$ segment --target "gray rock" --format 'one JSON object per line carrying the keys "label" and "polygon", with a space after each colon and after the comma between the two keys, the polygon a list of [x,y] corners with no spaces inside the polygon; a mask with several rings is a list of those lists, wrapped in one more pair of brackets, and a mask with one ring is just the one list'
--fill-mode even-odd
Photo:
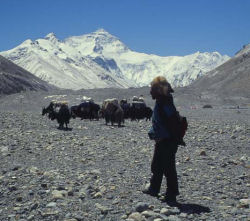
{"label": "gray rock", "polygon": [[142,212],[148,209],[149,208],[149,204],[141,202],[140,202],[136,204],[135,210],[138,212]]}
{"label": "gray rock", "polygon": [[168,216],[171,215],[175,215],[180,214],[180,210],[178,208],[174,207],[172,208],[162,208],[160,212],[160,213]]}
{"label": "gray rock", "polygon": [[53,202],[51,202],[47,204],[46,207],[51,208],[53,208],[57,206],[57,203]]}
{"label": "gray rock", "polygon": [[32,215],[28,216],[27,220],[30,221],[35,220],[35,215]]}
{"label": "gray rock", "polygon": [[171,214],[168,218],[169,221],[181,221],[181,219],[176,216],[172,215]]}
{"label": "gray rock", "polygon": [[240,199],[239,202],[239,207],[248,208],[249,208],[250,202],[250,198],[246,198],[248,199]]}
{"label": "gray rock", "polygon": [[108,208],[98,203],[95,204],[96,208],[98,208],[101,212],[101,214],[107,214],[111,209]]}
{"label": "gray rock", "polygon": [[236,139],[237,137],[237,136],[233,134],[233,136],[232,134],[230,138],[232,139]]}
{"label": "gray rock", "polygon": [[73,216],[77,221],[81,221],[85,220],[84,217],[78,214],[77,214]]}
{"label": "gray rock", "polygon": [[142,215],[138,212],[133,212],[135,213],[130,214],[127,220],[140,221],[144,221],[144,219]]}
{"label": "gray rock", "polygon": [[52,194],[52,198],[55,199],[62,199],[66,196],[67,192],[63,190],[62,191],[54,190],[53,190],[51,194]]}
{"label": "gray rock", "polygon": [[158,213],[148,210],[144,211],[141,213],[141,214],[147,218],[151,218],[150,217],[154,218],[158,218],[160,216],[159,213]]}

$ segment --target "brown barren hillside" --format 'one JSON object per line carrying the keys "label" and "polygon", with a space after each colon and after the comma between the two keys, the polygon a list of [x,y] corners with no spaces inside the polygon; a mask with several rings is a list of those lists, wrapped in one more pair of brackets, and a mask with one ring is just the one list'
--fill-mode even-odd
{"label": "brown barren hillside", "polygon": [[199,78],[187,87],[176,89],[177,93],[180,98],[186,100],[188,103],[188,100],[198,100],[210,102],[216,101],[221,103],[229,101],[233,101],[235,103],[243,103],[247,104],[250,100],[250,45],[247,45],[241,50],[232,58],[225,63],[221,65],[213,70],[209,72],[204,76]]}

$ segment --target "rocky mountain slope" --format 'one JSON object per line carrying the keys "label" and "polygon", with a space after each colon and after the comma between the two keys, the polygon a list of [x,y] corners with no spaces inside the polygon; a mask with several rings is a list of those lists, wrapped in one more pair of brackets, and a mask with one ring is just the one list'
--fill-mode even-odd
{"label": "rocky mountain slope", "polygon": [[0,57],[0,96],[3,94],[7,94],[18,93],[22,91],[26,91],[29,90],[33,91],[42,90],[46,91],[50,89],[54,89],[55,87],[50,85],[44,81],[25,70],[12,62],[1,56]]}
{"label": "rocky mountain slope", "polygon": [[234,99],[241,98],[250,98],[250,52],[249,47],[250,49],[250,44],[243,47],[243,49],[239,51],[236,55],[225,63],[210,72],[205,76],[201,77],[188,87],[195,91],[195,93],[199,94],[203,97],[214,96],[218,96],[222,98],[236,98]]}
{"label": "rocky mountain slope", "polygon": [[198,77],[203,75],[229,59],[229,57],[220,55],[218,52],[208,53],[197,53],[185,56],[175,56],[163,57],[136,52],[131,50],[116,37],[110,34],[104,30],[100,29],[92,33],[79,36],[70,37],[62,41],[57,39],[53,33],[48,34],[45,38],[34,40],[25,40],[22,44],[11,50],[0,53],[7,58],[44,80],[61,88],[66,88],[71,89],[117,87],[123,88],[143,86],[149,84],[153,77],[160,75],[164,75],[175,86],[183,86],[188,85]]}

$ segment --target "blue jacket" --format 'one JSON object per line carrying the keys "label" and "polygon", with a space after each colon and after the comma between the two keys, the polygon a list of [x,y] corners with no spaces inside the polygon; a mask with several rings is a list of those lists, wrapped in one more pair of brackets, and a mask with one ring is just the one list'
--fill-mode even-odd
{"label": "blue jacket", "polygon": [[150,139],[156,140],[159,139],[166,139],[171,138],[170,132],[167,129],[165,125],[164,127],[164,122],[161,118],[159,114],[159,108],[163,108],[166,118],[173,116],[176,112],[176,109],[173,103],[173,99],[171,95],[169,95],[169,97],[165,100],[161,101],[157,100],[153,111],[152,120],[152,126],[149,131],[148,134]]}

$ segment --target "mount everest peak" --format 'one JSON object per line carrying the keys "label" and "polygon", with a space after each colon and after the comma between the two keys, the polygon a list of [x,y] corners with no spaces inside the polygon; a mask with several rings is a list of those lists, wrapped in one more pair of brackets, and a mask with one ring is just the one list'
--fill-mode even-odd
{"label": "mount everest peak", "polygon": [[29,39],[25,41],[17,47],[7,51],[1,52],[0,54],[42,79],[58,87],[71,89],[117,87],[124,88],[148,85],[153,78],[158,75],[164,75],[174,87],[188,85],[200,76],[213,69],[219,65],[227,61],[230,57],[220,55],[218,52],[206,53],[197,52],[193,54],[184,56],[171,56],[165,57],[136,52],[131,50],[118,38],[112,35],[103,29],[98,29],[97,31],[79,36],[75,36],[69,37],[63,40],[59,40],[54,33],[48,33],[45,37],[33,41]]}
{"label": "mount everest peak", "polygon": [[43,38],[46,40],[48,40],[54,43],[59,41],[56,36],[55,33],[52,32],[48,34]]}

